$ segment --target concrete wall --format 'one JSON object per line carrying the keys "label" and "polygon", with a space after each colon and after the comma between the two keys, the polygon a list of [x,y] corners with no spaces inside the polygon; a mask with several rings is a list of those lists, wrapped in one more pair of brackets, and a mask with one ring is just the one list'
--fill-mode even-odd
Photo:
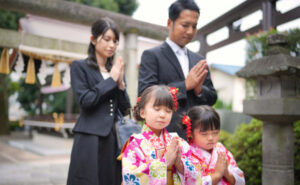
{"label": "concrete wall", "polygon": [[226,131],[230,133],[232,133],[236,130],[237,126],[238,126],[242,123],[249,123],[251,120],[253,118],[245,114],[237,112],[234,112],[226,110],[217,109],[218,114],[220,115],[221,123],[221,129]]}
{"label": "concrete wall", "polygon": [[232,103],[232,107],[233,111],[238,112],[242,112],[243,110],[243,103],[242,103],[245,97],[245,87],[244,89],[245,80],[241,78],[236,77],[215,69],[212,68],[210,69],[211,73],[211,78],[213,82],[214,86],[218,92],[218,98],[227,104],[228,104]]}
{"label": "concrete wall", "polygon": [[141,61],[141,58],[142,54],[144,51],[145,50],[155,47],[161,44],[163,41],[156,40],[144,37],[139,36],[138,38],[137,51],[137,65],[139,65]]}

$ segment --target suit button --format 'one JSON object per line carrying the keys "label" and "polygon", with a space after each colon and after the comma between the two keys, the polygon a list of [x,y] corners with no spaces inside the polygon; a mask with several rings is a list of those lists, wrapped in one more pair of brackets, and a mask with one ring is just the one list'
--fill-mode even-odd
{"label": "suit button", "polygon": [[113,116],[113,113],[110,113],[110,116]]}
{"label": "suit button", "polygon": [[111,104],[113,102],[111,98],[110,101]]}
{"label": "suit button", "polygon": [[113,112],[113,109],[110,109],[111,112]]}
{"label": "suit button", "polygon": [[110,104],[110,107],[113,107],[113,104]]}

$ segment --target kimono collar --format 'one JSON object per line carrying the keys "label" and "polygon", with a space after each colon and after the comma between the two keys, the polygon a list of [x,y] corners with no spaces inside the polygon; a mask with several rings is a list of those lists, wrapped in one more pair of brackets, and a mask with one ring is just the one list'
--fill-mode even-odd
{"label": "kimono collar", "polygon": [[211,155],[212,157],[212,154],[215,148],[215,145],[213,148],[211,151],[212,152],[209,152],[201,148],[197,145],[194,143],[191,144],[191,148],[193,151],[193,155],[195,155],[202,160],[204,160],[203,157],[203,153],[206,153]]}
{"label": "kimono collar", "polygon": [[142,134],[146,139],[150,141],[153,147],[157,149],[158,148],[163,148],[167,146],[171,139],[169,133],[165,130],[167,129],[163,129],[161,133],[160,137],[157,136],[146,123],[145,123],[142,129]]}

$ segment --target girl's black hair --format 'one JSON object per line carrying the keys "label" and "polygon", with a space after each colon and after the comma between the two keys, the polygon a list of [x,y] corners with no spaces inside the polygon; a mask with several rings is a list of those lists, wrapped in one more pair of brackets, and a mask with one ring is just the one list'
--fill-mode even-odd
{"label": "girl's black hair", "polygon": [[[119,41],[119,31],[117,27],[114,22],[110,19],[106,17],[98,20],[93,23],[91,29],[91,33],[96,40],[100,35],[104,35],[109,29],[113,31],[115,35],[116,40]],[[88,49],[88,60],[87,64],[91,67],[97,69],[98,69],[98,66],[95,52],[95,46],[90,42]],[[105,66],[108,71],[110,71],[113,64],[114,55],[111,57],[107,58],[106,66]]]}
{"label": "girl's black hair", "polygon": [[145,106],[153,96],[155,99],[153,107],[154,106],[165,106],[169,108],[173,111],[175,111],[175,106],[173,98],[170,92],[170,90],[168,86],[164,85],[154,85],[149,87],[144,90],[140,97],[140,99],[136,104],[133,109],[133,114],[134,118],[138,121],[144,121],[144,119],[140,117],[140,110],[145,108]]}
{"label": "girl's black hair", "polygon": [[200,131],[204,132],[210,130],[220,130],[220,118],[218,113],[211,107],[207,105],[203,105],[199,106],[195,106],[193,107],[189,110],[187,115],[188,115],[191,121],[191,131],[193,134],[194,129],[199,128],[200,128]]}
{"label": "girl's black hair", "polygon": [[174,22],[179,17],[180,13],[184,10],[189,10],[196,11],[199,15],[200,13],[200,11],[198,5],[193,1],[195,0],[178,0],[171,4],[171,6],[169,8],[169,19],[170,19]]}

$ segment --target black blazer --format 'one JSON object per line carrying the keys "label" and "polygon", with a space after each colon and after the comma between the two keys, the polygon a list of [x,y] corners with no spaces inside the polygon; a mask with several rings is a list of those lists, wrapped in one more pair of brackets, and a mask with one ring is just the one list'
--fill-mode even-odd
{"label": "black blazer", "polygon": [[75,97],[80,109],[80,115],[73,130],[75,132],[79,132],[101,136],[107,136],[111,130],[114,123],[116,119],[116,112],[118,108],[124,115],[129,112],[130,105],[129,98],[126,91],[123,91],[119,89],[116,82],[110,77],[108,79],[104,80],[99,70],[88,66],[87,63],[87,59],[72,62],[71,67],[71,81],[72,87]]}
{"label": "black blazer", "polygon": [[[193,106],[198,105],[212,105],[216,102],[217,98],[217,94],[210,77],[210,73],[208,68],[208,73],[202,87],[202,92],[200,96],[195,95],[193,90],[187,91],[185,85],[185,78],[182,69],[178,60],[175,54],[170,47],[165,41],[163,44],[154,48],[144,51],[142,55],[140,68],[139,69],[138,94],[140,95],[146,88],[152,85],[159,84],[163,84],[167,85],[171,87],[175,87],[179,88],[178,100],[179,106],[177,113],[186,113],[187,110]],[[205,59],[200,55],[195,53],[189,50],[188,49],[187,53],[189,61],[189,69],[196,65],[200,60]],[[174,114],[172,121],[169,127],[172,127],[173,122],[180,122],[179,117],[175,120],[176,114]],[[177,133],[182,137],[183,137],[181,133]],[[169,129],[169,131],[174,131],[173,129]]]}

